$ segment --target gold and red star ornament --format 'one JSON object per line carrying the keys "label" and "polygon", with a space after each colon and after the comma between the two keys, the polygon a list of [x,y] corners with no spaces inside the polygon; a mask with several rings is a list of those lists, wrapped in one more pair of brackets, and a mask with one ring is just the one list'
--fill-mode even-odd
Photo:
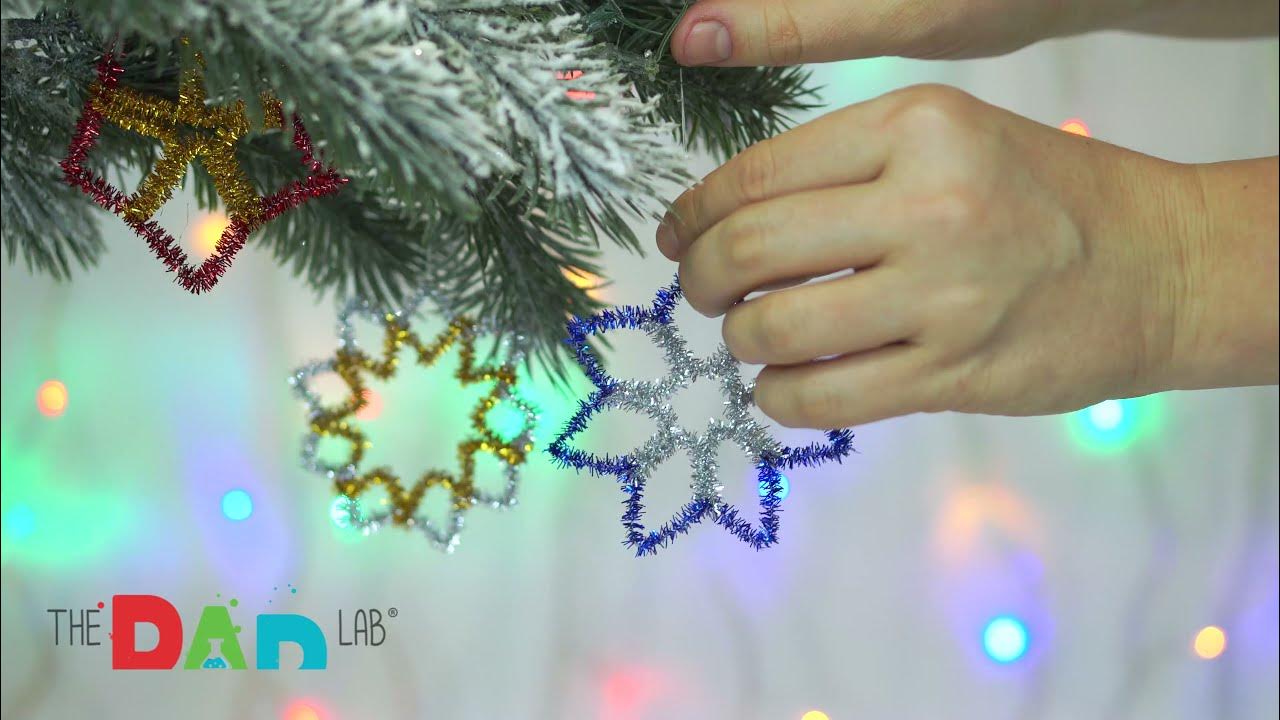
{"label": "gold and red star ornament", "polygon": [[[60,163],[67,182],[88,194],[96,204],[120,216],[142,238],[183,288],[197,295],[213,288],[227,271],[251,232],[287,211],[312,199],[336,193],[348,180],[320,161],[298,116],[292,118],[293,142],[308,176],[265,196],[258,193],[234,154],[238,142],[252,131],[243,100],[221,105],[208,105],[203,74],[204,59],[196,52],[194,64],[181,71],[177,100],[146,94],[120,84],[123,69],[114,53],[106,52],[98,64],[97,75],[75,129],[66,158]],[[212,254],[198,265],[192,265],[174,237],[153,218],[180,184],[188,166],[197,159],[205,166],[230,219]],[[126,194],[84,164],[96,145],[105,122],[161,142],[162,154],[132,194]],[[284,129],[284,118],[280,102],[268,92],[261,96],[264,120],[261,131]]]}

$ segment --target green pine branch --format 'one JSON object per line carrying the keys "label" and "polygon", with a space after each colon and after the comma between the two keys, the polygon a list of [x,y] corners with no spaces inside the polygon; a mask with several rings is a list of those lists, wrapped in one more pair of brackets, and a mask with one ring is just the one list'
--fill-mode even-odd
{"label": "green pine branch", "polygon": [[[641,252],[628,221],[655,206],[647,193],[557,195],[539,165],[559,157],[537,155],[534,142],[557,141],[550,133],[514,144],[516,169],[452,182],[419,182],[434,161],[456,178],[458,165],[419,138],[409,154],[402,153],[406,140],[362,132],[350,97],[331,97],[332,92],[358,97],[360,118],[378,114],[397,99],[374,91],[396,81],[375,78],[379,65],[367,56],[356,66],[337,68],[306,66],[272,70],[272,76],[286,80],[276,93],[302,115],[319,148],[352,180],[338,194],[301,205],[250,236],[316,292],[362,296],[393,305],[427,281],[454,307],[529,338],[539,366],[562,372],[565,318],[597,311],[599,303],[569,278],[576,271],[604,277],[599,255],[604,242]],[[125,50],[125,83],[142,91],[173,97],[184,51],[153,8],[132,17],[124,12],[143,0],[117,0],[95,9],[92,29],[65,11],[43,13],[32,19],[11,19],[10,4],[5,6],[2,91],[4,248],[7,259],[61,279],[96,263],[103,249],[100,222],[119,222],[99,214],[86,196],[62,182],[59,167],[105,40],[105,18],[138,25],[114,38]],[[688,3],[684,0],[564,0],[560,6],[521,4],[520,16],[546,22],[564,10],[578,14],[577,24],[639,101],[652,104],[654,126],[665,120],[683,144],[705,148],[723,158],[788,126],[790,114],[811,106],[807,72],[800,68],[682,69],[669,56],[669,34]],[[214,28],[220,41],[202,49],[210,68],[211,96],[216,102],[247,95],[264,62],[287,56],[319,58],[319,49],[297,48],[263,54],[256,37],[227,37],[217,9],[182,0],[178,9]],[[287,130],[250,136],[236,149],[248,176],[265,193],[301,176]],[[114,177],[136,177],[155,161],[156,143],[120,130],[107,130],[90,160],[95,168]],[[294,13],[283,0],[237,0],[234,6],[241,13]],[[381,48],[390,42],[385,11],[372,31],[354,28],[344,42],[357,47],[361,32],[372,32]],[[202,209],[219,204],[208,176],[196,172],[194,190]],[[527,94],[512,101],[510,113],[540,112],[527,88],[511,87]],[[579,144],[573,148],[587,162],[601,162],[605,149]],[[488,54],[477,67],[495,72],[501,58]],[[599,57],[580,59],[600,79]],[[564,89],[590,90],[592,86],[570,79]],[[580,187],[591,188],[591,176],[569,178]],[[510,25],[501,25],[499,41],[510,42]],[[490,32],[457,18],[467,32]],[[381,122],[409,123],[408,114]],[[450,129],[448,142],[467,142]],[[447,115],[433,114],[430,123],[446,122]],[[495,7],[489,0],[475,0],[477,7]]]}
{"label": "green pine branch", "polygon": [[678,127],[680,140],[687,145],[703,148],[722,160],[763,139],[776,135],[790,126],[792,114],[816,107],[815,92],[810,83],[810,73],[802,67],[738,68],[681,68],[670,54],[671,33],[692,0],[563,0],[563,5],[581,16],[581,28],[609,48],[612,59],[633,83],[641,99],[656,99],[658,116]]}

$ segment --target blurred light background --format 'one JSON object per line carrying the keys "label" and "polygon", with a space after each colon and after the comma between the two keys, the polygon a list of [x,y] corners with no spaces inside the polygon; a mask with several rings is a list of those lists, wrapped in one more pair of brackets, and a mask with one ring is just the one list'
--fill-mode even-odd
{"label": "blurred light background", "polygon": [[[3,719],[142,718],[329,720],[496,718],[849,720],[853,718],[1260,718],[1277,716],[1277,390],[1272,388],[1176,394],[1108,402],[1068,416],[1018,419],[949,415],[908,417],[857,429],[859,453],[841,465],[792,474],[779,547],[757,554],[714,527],[703,527],[655,558],[636,560],[620,545],[621,494],[612,482],[558,471],[541,453],[527,467],[519,506],[511,512],[472,510],[457,553],[444,557],[412,533],[390,532],[364,539],[346,529],[330,486],[297,467],[304,413],[284,380],[296,366],[334,352],[334,310],[251,245],[215,292],[197,299],[180,291],[116,219],[104,218],[112,249],[100,268],[61,285],[6,264],[2,273]],[[1183,42],[1111,34],[1045,44],[999,59],[946,64],[880,59],[817,67],[825,102],[835,108],[917,82],[947,82],[1044,123],[1178,161],[1224,160],[1277,153],[1277,42]],[[201,607],[238,598],[237,623],[259,612],[299,612],[317,619],[329,637],[329,669],[321,672],[112,672],[109,648],[54,647],[48,608],[88,608],[116,593],[159,593],[181,610],[189,640]],[[469,399],[439,369],[377,385],[364,416],[381,457],[419,469],[450,462]],[[643,303],[674,269],[654,252],[644,259],[613,251],[606,300]],[[337,647],[337,611],[395,608],[383,646]],[[536,379],[523,392],[543,410],[538,439],[545,443],[568,414],[573,398]],[[622,415],[605,419],[588,441],[620,453],[648,437],[647,425]],[[181,196],[166,209],[198,252],[222,227]],[[652,376],[661,366],[643,344],[622,343],[613,363],[625,374]],[[654,483],[656,508],[673,508],[688,481],[676,461]],[[731,499],[757,492],[748,470],[726,463]]]}

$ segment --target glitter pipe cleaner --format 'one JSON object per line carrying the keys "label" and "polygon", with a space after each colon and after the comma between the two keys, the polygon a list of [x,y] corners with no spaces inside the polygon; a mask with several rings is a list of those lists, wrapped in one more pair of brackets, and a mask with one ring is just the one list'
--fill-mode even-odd
{"label": "glitter pipe cleaner", "polygon": [[[826,431],[826,441],[799,447],[786,447],[750,415],[753,388],[742,381],[738,363],[722,344],[709,358],[695,358],[673,320],[674,309],[683,298],[678,280],[659,290],[651,307],[621,306],[587,318],[576,318],[568,323],[568,340],[577,360],[597,389],[580,406],[547,450],[561,466],[616,477],[626,497],[622,520],[627,544],[639,555],[653,554],[707,518],[758,550],[777,542],[783,471],[840,460],[852,450],[852,433],[847,430]],[[641,329],[662,351],[669,373],[658,380],[618,380],[608,375],[588,345],[590,337],[621,329]],[[642,413],[653,419],[659,430],[635,451],[617,456],[591,454],[569,445],[597,413],[612,408]],[[643,494],[654,468],[680,450],[688,452],[692,472],[690,501],[658,529],[648,529],[644,522]],[[724,500],[718,475],[717,448],[724,440],[734,443],[753,461],[761,494],[757,525]],[[681,427],[671,402],[676,393],[701,378],[717,379],[725,402],[722,417],[711,419],[705,429],[697,433]]]}
{"label": "glitter pipe cleaner", "polygon": [[[309,200],[336,193],[348,180],[320,161],[299,117],[292,117],[293,143],[308,176],[264,197],[256,193],[235,156],[235,144],[250,131],[243,101],[221,106],[207,106],[201,55],[195,54],[197,66],[182,71],[177,101],[145,94],[119,85],[123,68],[109,51],[98,62],[97,77],[75,128],[66,157],[60,162],[66,182],[88,194],[96,204],[124,219],[187,291],[197,295],[216,286],[254,229]],[[171,234],[151,219],[181,182],[188,166],[199,156],[229,214],[229,223],[211,255],[196,267],[188,263],[188,257]],[[133,195],[127,195],[84,164],[98,141],[103,124],[109,121],[125,130],[160,140],[164,152]],[[264,110],[264,130],[283,128],[284,120],[280,102],[266,92],[261,97]]]}
{"label": "glitter pipe cleaner", "polygon": [[[445,316],[449,315],[425,289],[412,297],[400,312],[387,312],[359,299],[349,301],[339,313],[339,347],[334,357],[298,368],[288,380],[309,410],[309,433],[303,438],[302,466],[333,482],[336,490],[350,501],[342,504],[351,525],[371,534],[388,525],[419,529],[433,545],[449,553],[456,547],[466,511],[477,503],[500,509],[515,505],[521,467],[533,447],[537,411],[516,393],[517,367],[524,360],[524,337],[502,337],[495,352],[496,364],[477,365],[475,343],[480,336],[497,334],[495,329],[457,315],[431,343],[422,342],[407,326],[428,299]],[[409,486],[389,467],[362,471],[360,466],[369,444],[355,414],[367,403],[363,373],[386,380],[395,375],[399,363],[397,356],[406,345],[414,351],[417,365],[430,366],[456,346],[461,359],[456,375],[462,386],[493,381],[493,389],[479,400],[466,419],[471,432],[457,445],[458,474],[431,469]],[[497,493],[488,491],[475,484],[475,454],[489,453],[503,461],[505,483]],[[345,382],[348,393],[341,405],[327,408],[309,386],[313,377],[334,372]],[[505,440],[488,426],[487,414],[503,401],[521,413],[522,427],[511,440]],[[361,351],[352,323],[362,316],[386,329],[380,359]],[[442,525],[418,512],[426,492],[437,485],[450,493],[449,515]],[[332,465],[318,458],[318,444],[322,437],[342,438],[351,445],[347,462]],[[361,506],[361,495],[378,487],[386,490],[387,500],[370,511]]]}

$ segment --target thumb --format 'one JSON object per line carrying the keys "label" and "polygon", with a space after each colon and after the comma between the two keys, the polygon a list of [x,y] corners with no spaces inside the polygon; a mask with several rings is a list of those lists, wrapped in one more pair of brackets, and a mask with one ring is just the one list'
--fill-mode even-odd
{"label": "thumb", "polygon": [[836,60],[864,56],[855,29],[855,8],[862,3],[847,0],[702,0],[691,4],[672,35],[672,52],[678,63],[691,66],[703,65],[726,66],[789,65]]}

